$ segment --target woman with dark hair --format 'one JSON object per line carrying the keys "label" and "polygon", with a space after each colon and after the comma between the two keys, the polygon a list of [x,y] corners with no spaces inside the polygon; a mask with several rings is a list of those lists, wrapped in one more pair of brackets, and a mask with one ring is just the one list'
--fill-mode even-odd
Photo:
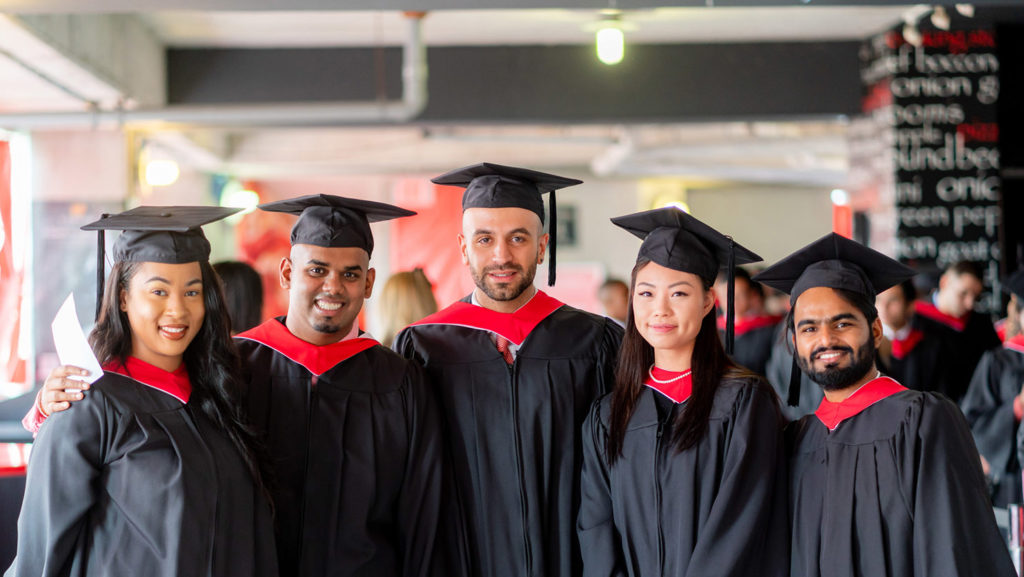
{"label": "woman with dark hair", "polygon": [[631,279],[630,306],[613,392],[596,402],[585,423],[580,508],[577,526],[585,576],[715,575],[771,577],[788,573],[785,466],[781,433],[783,422],[776,396],[767,381],[730,361],[720,341],[716,325],[714,283],[720,265],[744,264],[761,259],[682,211],[670,207],[611,219],[615,224],[644,239]]}
{"label": "woman with dark hair", "polygon": [[40,428],[30,460],[19,528],[17,557],[7,573],[8,577],[41,575],[272,576],[277,574],[271,514],[247,431],[240,419],[236,400],[239,360],[229,335],[229,324],[221,289],[208,260],[210,246],[199,227],[235,211],[202,207],[142,207],[86,225],[88,229],[124,229],[114,245],[114,265],[105,284],[98,321],[88,340],[105,372],[73,410],[53,414]]}
{"label": "woman with dark hair", "polygon": [[250,329],[262,323],[263,293],[262,279],[257,271],[251,266],[245,263],[237,261],[222,261],[213,264],[213,268],[216,272],[222,285],[227,309],[231,322],[231,334],[234,335]]}

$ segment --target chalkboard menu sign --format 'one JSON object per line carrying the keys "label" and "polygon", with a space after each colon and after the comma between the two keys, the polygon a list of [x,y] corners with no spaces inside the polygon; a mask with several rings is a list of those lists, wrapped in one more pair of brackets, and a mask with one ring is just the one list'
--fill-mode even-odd
{"label": "chalkboard menu sign", "polygon": [[897,224],[896,235],[896,257],[921,269],[943,269],[959,260],[975,261],[984,272],[987,291],[977,309],[992,312],[999,308],[998,280],[999,262],[1000,190],[998,136],[996,105],[999,93],[999,70],[994,31],[981,29],[946,30],[922,30],[920,41],[912,45],[895,29],[866,42],[862,51],[861,77],[866,88],[864,110],[885,118],[890,130]]}

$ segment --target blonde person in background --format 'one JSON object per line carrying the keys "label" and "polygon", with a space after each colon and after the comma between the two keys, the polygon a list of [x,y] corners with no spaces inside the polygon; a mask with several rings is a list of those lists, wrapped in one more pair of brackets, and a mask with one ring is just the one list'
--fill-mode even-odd
{"label": "blonde person in background", "polygon": [[438,311],[438,306],[432,291],[432,286],[421,268],[417,268],[411,271],[398,272],[391,276],[384,285],[377,306],[380,342],[384,345],[390,347],[399,331],[408,325]]}

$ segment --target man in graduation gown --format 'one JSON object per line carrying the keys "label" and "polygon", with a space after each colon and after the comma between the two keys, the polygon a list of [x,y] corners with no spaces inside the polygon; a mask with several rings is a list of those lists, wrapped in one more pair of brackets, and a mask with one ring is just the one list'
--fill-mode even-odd
{"label": "man in graduation gown", "polygon": [[[290,292],[287,316],[270,320],[236,336],[247,386],[246,406],[249,421],[265,447],[273,477],[268,480],[275,508],[276,542],[281,576],[420,576],[429,574],[440,508],[442,447],[439,412],[420,368],[359,331],[356,319],[365,298],[371,294],[375,273],[368,265],[374,242],[369,223],[415,214],[387,204],[326,195],[314,195],[261,205],[261,209],[300,215],[291,232],[291,252],[280,264],[280,283]],[[52,373],[45,389],[54,390]]]}
{"label": "man in graduation gown", "polygon": [[912,281],[908,280],[880,292],[876,298],[876,306],[887,341],[880,350],[886,373],[906,387],[917,390],[948,392],[946,382],[949,376],[948,360],[957,353],[944,349],[944,343],[933,333],[927,333],[913,324],[916,293]]}
{"label": "man in graduation gown", "polygon": [[[763,291],[759,283],[753,282],[748,271],[740,267],[734,267],[734,310],[735,314],[733,359],[736,363],[749,369],[759,375],[765,376],[774,340],[781,317],[764,313],[763,304]],[[727,297],[725,275],[720,275],[715,284],[716,293],[720,303],[725,305]],[[718,327],[724,338],[726,319],[724,314],[718,318]]]}
{"label": "man in graduation gown", "polygon": [[[1023,503],[1020,462],[1017,457],[1016,440],[1021,421],[1024,416],[1024,336],[1016,335],[1007,339],[1001,347],[985,352],[977,367],[961,407],[970,426],[982,460],[982,465],[993,485],[993,501],[998,506]],[[1011,295],[1010,307],[1018,314],[1024,306],[1024,271],[1018,271],[1008,279],[1006,286]]]}
{"label": "man in graduation gown", "polygon": [[982,280],[975,265],[969,262],[958,262],[948,268],[941,276],[938,288],[930,299],[916,301],[914,321],[917,328],[941,340],[946,349],[955,353],[949,356],[948,377],[942,392],[958,403],[963,396],[983,352],[1000,346],[999,338],[990,319],[985,315],[977,313],[973,310],[976,302],[983,289]]}
{"label": "man in graduation gown", "polygon": [[790,294],[793,307],[788,319],[800,368],[824,389],[825,399],[816,412],[791,424],[788,434],[791,441],[790,512],[792,537],[791,574],[795,577],[979,576],[1010,577],[1016,575],[1004,541],[996,525],[974,443],[968,427],[957,406],[941,394],[909,390],[877,370],[874,358],[883,333],[874,305],[876,293],[912,276],[914,271],[877,252],[832,233],[766,269],[756,279]]}
{"label": "man in graduation gown", "polygon": [[[569,307],[533,287],[535,272],[549,248],[549,237],[543,230],[544,215],[542,194],[581,182],[534,171],[485,163],[456,170],[432,180],[436,183],[465,187],[462,235],[458,238],[463,259],[477,286],[471,295],[400,332],[394,346],[401,354],[422,364],[438,394],[444,418],[450,465],[441,535],[446,565],[439,573],[447,576],[514,577],[570,577],[580,573],[580,554],[574,526],[578,504],[581,460],[581,426],[593,401],[613,384],[613,368],[623,330],[612,320]],[[550,239],[554,244],[554,222],[552,218]]]}

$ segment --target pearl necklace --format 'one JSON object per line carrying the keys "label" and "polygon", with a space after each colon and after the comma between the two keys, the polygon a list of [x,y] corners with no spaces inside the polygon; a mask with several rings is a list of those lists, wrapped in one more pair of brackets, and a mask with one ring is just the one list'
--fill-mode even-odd
{"label": "pearl necklace", "polygon": [[654,377],[653,372],[654,365],[652,364],[648,371],[650,379],[654,382],[660,384],[667,384],[676,381],[685,377],[691,374],[691,370],[686,370],[681,374],[677,376],[670,379],[664,380],[660,380]]}

